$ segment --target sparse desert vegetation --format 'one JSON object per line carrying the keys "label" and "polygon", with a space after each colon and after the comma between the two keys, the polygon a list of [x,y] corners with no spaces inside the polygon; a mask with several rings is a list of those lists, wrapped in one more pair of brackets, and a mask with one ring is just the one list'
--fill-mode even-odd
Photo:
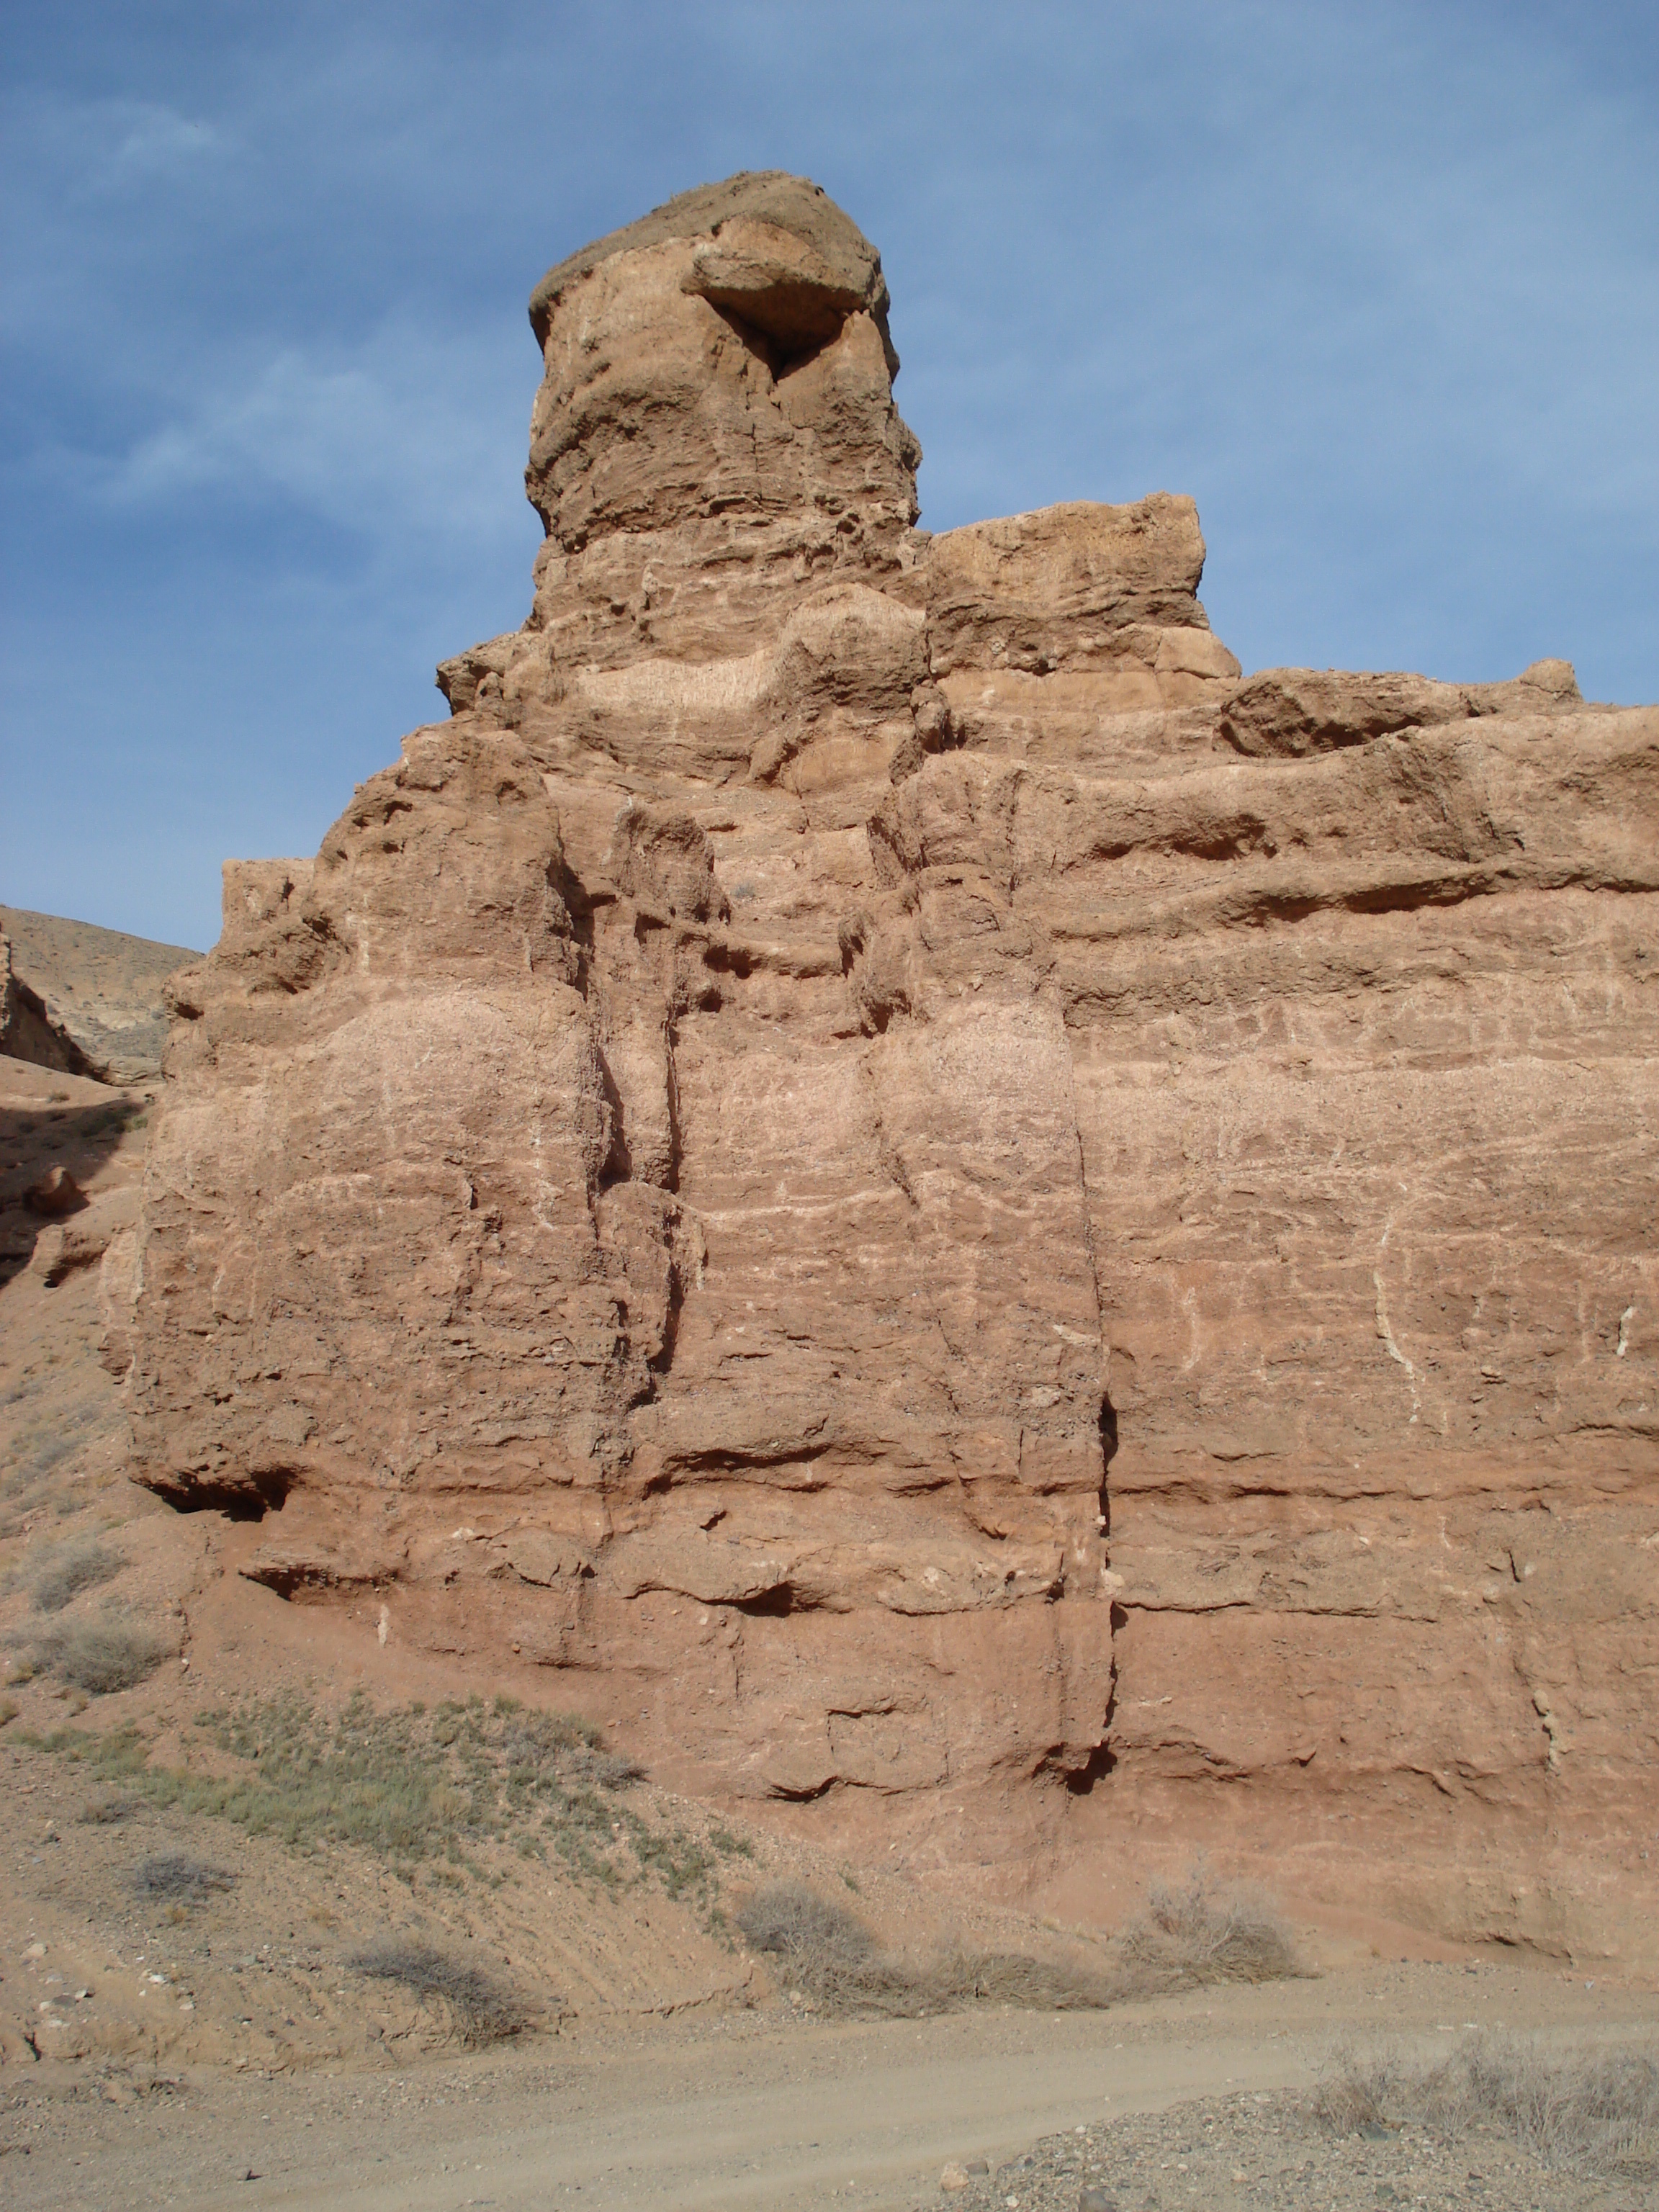
{"label": "sparse desert vegetation", "polygon": [[1200,1868],[1195,1868],[1179,1888],[1155,1881],[1149,1886],[1146,1908],[1121,1930],[1115,1946],[1127,1989],[1139,1996],[1220,1983],[1258,1983],[1290,1978],[1300,1971],[1290,1931],[1277,1907],[1261,1893],[1245,1888],[1217,1889]]}
{"label": "sparse desert vegetation", "polygon": [[1408,2123],[1453,2141],[1477,2134],[1504,2135],[1550,2165],[1581,2173],[1646,2181],[1659,2179],[1659,2059],[1651,2049],[1626,2047],[1575,2056],[1548,2050],[1531,2037],[1476,2033],[1435,2063],[1419,2062],[1389,2046],[1339,2052],[1315,2097],[1315,2111],[1326,2125],[1340,2133],[1392,2129]]}
{"label": "sparse desert vegetation", "polygon": [[915,1960],[879,1949],[869,1928],[844,1905],[797,1882],[775,1884],[758,1889],[737,1913],[737,1925],[751,1947],[778,1960],[786,1984],[825,2011],[894,2017],[919,2017],[988,2002],[1051,2011],[1094,2009],[1206,1984],[1284,1979],[1300,1972],[1288,1929],[1267,1900],[1216,1890],[1196,1871],[1180,1891],[1153,1885],[1146,1911],[1104,1949],[1100,1965],[1094,1967],[1015,1952],[975,1952],[953,1947]]}
{"label": "sparse desert vegetation", "polygon": [[64,1728],[35,1740],[43,1747],[88,1767],[104,1783],[159,1807],[215,1816],[303,1850],[330,1843],[362,1846],[408,1876],[422,1867],[488,1879],[476,1856],[484,1844],[509,1844],[523,1858],[554,1861],[582,1882],[616,1891],[647,1882],[712,1916],[720,1861],[747,1853],[747,1843],[721,1830],[704,1842],[675,1824],[645,1817],[623,1796],[642,1776],[638,1762],[607,1749],[599,1729],[572,1714],[530,1710],[507,1696],[377,1709],[360,1695],[331,1715],[295,1696],[256,1700],[199,1714],[186,1763],[155,1762],[144,1736],[131,1725],[104,1732]]}
{"label": "sparse desert vegetation", "polygon": [[212,1893],[229,1889],[238,1879],[233,1871],[205,1861],[186,1851],[167,1850],[147,1856],[134,1869],[132,1881],[135,1893],[142,1898],[198,1904]]}
{"label": "sparse desert vegetation", "polygon": [[32,1580],[33,1602],[37,1612],[60,1612],[77,1596],[116,1577],[127,1564],[125,1555],[96,1537],[70,1541],[52,1548],[36,1571]]}
{"label": "sparse desert vegetation", "polygon": [[426,2002],[439,2002],[449,2011],[461,2041],[475,2047],[501,2042],[519,2034],[533,2023],[536,2009],[492,1968],[453,1950],[390,1935],[349,1955],[347,1967],[368,1978],[398,1984]]}
{"label": "sparse desert vegetation", "polygon": [[134,1688],[153,1674],[167,1655],[167,1644],[142,1623],[117,1616],[76,1620],[54,1628],[34,1640],[30,1661],[35,1672],[52,1672],[69,1686],[96,1697]]}

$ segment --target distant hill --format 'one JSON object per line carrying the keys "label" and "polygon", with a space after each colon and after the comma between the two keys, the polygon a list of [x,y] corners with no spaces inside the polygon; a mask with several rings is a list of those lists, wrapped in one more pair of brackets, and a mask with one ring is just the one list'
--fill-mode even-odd
{"label": "distant hill", "polygon": [[159,1073],[167,1024],[161,989],[170,974],[202,957],[191,948],[155,942],[82,922],[0,905],[0,1050],[15,1058],[109,1082],[133,1082]]}

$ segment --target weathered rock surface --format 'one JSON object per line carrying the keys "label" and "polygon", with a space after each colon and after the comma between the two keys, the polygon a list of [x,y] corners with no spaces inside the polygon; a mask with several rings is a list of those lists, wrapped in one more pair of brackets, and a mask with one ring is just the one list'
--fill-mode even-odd
{"label": "weathered rock surface", "polygon": [[1560,661],[1494,686],[1282,669],[1243,679],[1196,599],[1205,548],[1189,500],[1070,505],[932,537],[914,529],[916,444],[894,410],[885,288],[873,249],[814,186],[772,174],[692,193],[550,271],[532,307],[544,359],[526,483],[549,529],[526,625],[444,664],[452,714],[356,793],[314,860],[228,865],[221,944],[172,985],[175,1018],[137,1243],[131,1404],[143,1479],[178,1502],[268,1510],[270,1539],[244,1571],[294,1597],[378,1585],[398,1637],[563,1678],[663,1771],[703,1788],[802,1802],[825,1831],[873,1808],[942,1868],[1162,1838],[1297,1850],[1313,1885],[1365,1865],[1373,1902],[1468,1932],[1582,1944],[1659,1753],[1659,712],[1586,706]]}
{"label": "weathered rock surface", "polygon": [[167,1020],[163,989],[170,973],[202,957],[195,951],[55,916],[0,905],[0,1053],[40,1066],[112,1084],[137,1083],[160,1073]]}

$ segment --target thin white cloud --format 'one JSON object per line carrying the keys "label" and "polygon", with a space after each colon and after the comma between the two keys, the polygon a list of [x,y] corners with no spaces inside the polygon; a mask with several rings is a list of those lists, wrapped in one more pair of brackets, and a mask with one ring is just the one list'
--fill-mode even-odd
{"label": "thin white cloud", "polygon": [[81,112],[78,120],[83,131],[106,133],[115,141],[94,175],[103,187],[118,189],[156,177],[195,171],[204,161],[226,151],[229,143],[224,134],[212,125],[157,105],[113,102]]}
{"label": "thin white cloud", "polygon": [[31,196],[40,192],[66,206],[95,198],[131,195],[157,181],[198,182],[212,167],[236,151],[235,137],[222,126],[161,103],[126,99],[69,100],[39,91],[12,95],[3,102],[13,183]]}
{"label": "thin white cloud", "polygon": [[502,374],[507,334],[466,340],[385,326],[356,347],[287,348],[263,363],[228,362],[189,405],[137,441],[113,465],[78,459],[77,473],[93,495],[127,509],[161,506],[198,493],[257,503],[273,495],[369,540],[406,540],[411,532],[491,538],[511,523],[534,363],[514,325],[511,368]]}

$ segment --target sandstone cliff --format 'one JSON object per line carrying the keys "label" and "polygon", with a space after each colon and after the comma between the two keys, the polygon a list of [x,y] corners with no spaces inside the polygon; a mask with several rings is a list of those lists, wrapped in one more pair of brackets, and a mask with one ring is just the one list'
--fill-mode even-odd
{"label": "sandstone cliff", "polygon": [[692,192],[550,271],[531,307],[544,361],[526,483],[548,530],[526,623],[443,665],[451,713],[356,793],[314,860],[228,865],[221,943],[181,978],[140,1230],[106,1266],[143,1480],[175,1501],[265,1516],[246,1573],[293,1598],[373,1590],[393,1636],[514,1670],[551,1668],[665,1772],[699,1789],[805,1802],[826,1833],[872,1810],[945,1867],[1145,1836],[1273,1838],[1317,1869],[1364,1865],[1380,1902],[1459,1929],[1553,1942],[1595,1921],[1594,1882],[1625,1853],[1659,1743],[1659,712],[1587,706],[1559,660],[1495,686],[1283,669],[1244,679],[1196,599],[1205,550],[1190,500],[1074,504],[930,537],[915,528],[917,444],[894,408],[887,293],[875,251],[815,186],[773,173]]}

